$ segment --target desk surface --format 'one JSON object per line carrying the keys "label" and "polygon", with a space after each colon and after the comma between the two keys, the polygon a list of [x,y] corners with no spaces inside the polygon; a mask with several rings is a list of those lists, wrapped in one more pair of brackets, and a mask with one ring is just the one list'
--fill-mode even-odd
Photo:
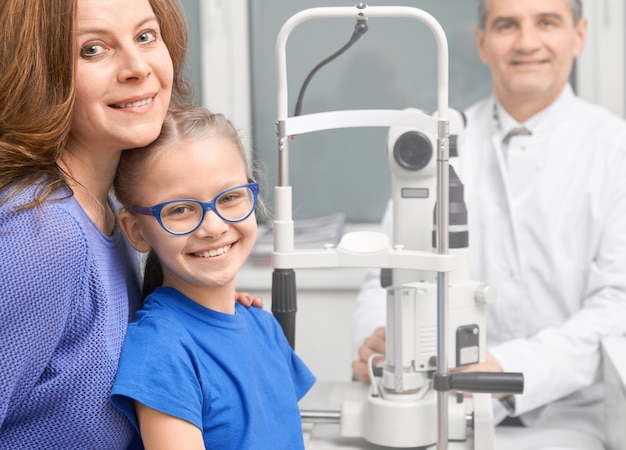
{"label": "desk surface", "polygon": [[[589,436],[575,431],[555,430],[540,430],[517,427],[497,427],[495,437],[495,450],[605,450],[598,440]],[[367,386],[357,382],[346,383],[318,383],[301,402],[300,406],[302,410],[330,410],[339,411],[344,400],[357,400],[367,397]],[[339,424],[303,424],[306,450],[382,450],[390,448],[372,444],[360,438],[350,438],[340,437]],[[449,442],[448,450],[481,450],[473,448],[472,442]],[[434,445],[427,450],[435,449]]]}

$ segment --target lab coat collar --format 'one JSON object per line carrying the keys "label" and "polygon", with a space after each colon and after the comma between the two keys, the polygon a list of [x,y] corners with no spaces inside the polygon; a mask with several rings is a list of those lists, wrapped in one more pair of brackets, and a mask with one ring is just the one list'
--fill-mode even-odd
{"label": "lab coat collar", "polygon": [[504,108],[496,98],[494,105],[494,122],[496,126],[497,134],[497,138],[501,143],[505,138],[513,129],[525,127],[525,125],[516,121]]}
{"label": "lab coat collar", "polygon": [[545,108],[541,110],[522,123],[517,122],[505,109],[498,100],[494,96],[494,119],[500,140],[509,132],[514,128],[523,127],[527,128],[532,134],[542,134],[552,129],[559,119],[567,112],[569,104],[576,98],[570,83],[566,84],[558,98]]}

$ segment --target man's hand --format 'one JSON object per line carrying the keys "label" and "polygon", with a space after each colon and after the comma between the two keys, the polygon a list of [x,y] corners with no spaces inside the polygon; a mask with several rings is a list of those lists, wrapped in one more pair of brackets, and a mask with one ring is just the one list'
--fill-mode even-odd
{"label": "man's hand", "polygon": [[[451,373],[460,372],[502,372],[503,370],[498,362],[491,354],[487,352],[485,361],[481,363],[473,364],[449,369]],[[504,394],[491,394],[496,398],[501,398],[507,396]],[[470,393],[466,393],[466,395],[471,395]]]}
{"label": "man's hand", "polygon": [[[384,354],[385,350],[386,330],[384,326],[376,329],[372,335],[365,339],[358,352],[359,360],[352,362],[352,367],[354,374],[358,376],[359,380],[365,383],[370,383],[368,367],[368,359],[373,354]],[[450,372],[503,372],[502,368],[496,359],[489,353],[487,353],[485,362],[450,369]],[[375,365],[383,360],[381,358],[375,358],[373,362]],[[495,397],[501,397],[497,393]]]}
{"label": "man's hand", "polygon": [[486,356],[486,360],[484,362],[463,366],[450,369],[450,372],[503,372],[502,368],[498,362],[491,354],[487,352]]}
{"label": "man's hand", "polygon": [[[358,352],[359,360],[352,362],[352,367],[354,374],[358,376],[359,380],[365,383],[369,383],[370,381],[368,369],[368,359],[373,354],[385,354],[385,327],[381,327],[376,329],[372,335],[365,339]],[[383,360],[383,358],[375,358],[373,362],[375,365]]]}
{"label": "man's hand", "polygon": [[257,296],[257,297],[252,298],[249,293],[245,292],[239,292],[236,296],[235,301],[236,301],[247,307],[254,306],[261,308],[263,308],[264,303],[262,298]]}

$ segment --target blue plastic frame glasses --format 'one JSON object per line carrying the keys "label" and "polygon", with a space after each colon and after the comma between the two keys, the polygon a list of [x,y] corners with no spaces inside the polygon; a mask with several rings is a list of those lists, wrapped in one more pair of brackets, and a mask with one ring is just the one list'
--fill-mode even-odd
{"label": "blue plastic frame glasses", "polygon": [[[132,206],[131,211],[141,214],[155,217],[162,228],[169,233],[178,236],[187,235],[198,229],[204,220],[207,211],[211,210],[221,219],[226,222],[233,223],[240,222],[248,218],[256,208],[259,190],[258,184],[250,179],[248,183],[231,187],[217,194],[214,199],[208,202],[203,202],[192,199],[175,199],[149,207]],[[247,204],[250,194],[252,202]]]}

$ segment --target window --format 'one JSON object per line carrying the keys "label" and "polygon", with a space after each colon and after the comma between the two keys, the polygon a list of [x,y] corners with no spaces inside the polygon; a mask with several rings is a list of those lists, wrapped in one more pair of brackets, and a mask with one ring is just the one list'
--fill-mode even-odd
{"label": "window", "polygon": [[[369,30],[352,48],[320,70],[309,84],[303,103],[303,113],[358,109],[397,109],[415,107],[431,113],[436,109],[436,44],[433,35],[423,23],[410,18],[375,18],[368,21]],[[290,144],[290,183],[293,188],[293,219],[315,217],[343,211],[350,222],[379,222],[390,194],[390,178],[387,166],[386,128],[356,128],[317,132],[296,137]],[[276,80],[274,48],[278,32],[288,18],[299,11],[311,7],[311,2],[303,0],[265,0],[250,3],[252,43],[252,93],[253,141],[257,157],[263,162],[272,181],[276,180],[277,143],[274,132],[276,117]],[[419,6],[437,19],[446,31],[450,52],[450,107],[463,108],[489,93],[490,83],[489,73],[479,60],[474,45],[474,26],[477,6],[475,0],[422,0]],[[290,112],[291,117],[302,82],[312,68],[344,45],[352,34],[355,19],[316,19],[302,23],[291,33],[287,46],[287,57]],[[317,1],[314,6],[338,6],[336,1]],[[395,6],[397,1],[376,1],[376,6]]]}

